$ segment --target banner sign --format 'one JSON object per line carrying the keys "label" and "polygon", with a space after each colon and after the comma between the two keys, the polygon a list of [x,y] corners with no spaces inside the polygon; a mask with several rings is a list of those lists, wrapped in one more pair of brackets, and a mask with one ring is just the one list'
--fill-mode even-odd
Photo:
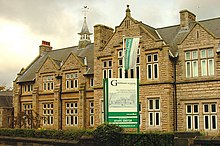
{"label": "banner sign", "polygon": [[105,99],[104,97],[105,103],[105,121],[111,124],[115,124],[121,126],[119,127],[128,128],[139,128],[139,97],[138,99],[139,94],[139,90],[138,79],[134,78],[110,78],[108,79],[104,79],[104,91]]}
{"label": "banner sign", "polygon": [[125,58],[125,70],[131,69],[132,67],[132,70],[135,66],[137,59],[137,52],[139,44],[139,42],[140,38],[138,37],[136,38],[128,38],[124,39],[126,40]]}

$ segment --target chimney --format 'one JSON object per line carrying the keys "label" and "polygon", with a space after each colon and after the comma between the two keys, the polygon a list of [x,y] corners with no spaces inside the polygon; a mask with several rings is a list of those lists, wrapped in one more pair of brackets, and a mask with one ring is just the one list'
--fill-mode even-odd
{"label": "chimney", "polygon": [[189,28],[190,23],[194,21],[196,21],[196,15],[191,12],[187,10],[183,10],[179,12],[180,14],[180,26],[181,30],[188,30]]}
{"label": "chimney", "polygon": [[49,42],[42,40],[42,43],[39,47],[39,53],[41,57],[43,53],[46,52],[52,51],[52,47],[50,46],[50,42]]}

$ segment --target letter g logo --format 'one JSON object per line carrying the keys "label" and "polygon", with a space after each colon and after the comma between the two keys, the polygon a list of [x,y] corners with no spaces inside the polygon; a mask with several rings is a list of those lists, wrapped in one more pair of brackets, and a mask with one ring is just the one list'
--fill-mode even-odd
{"label": "letter g logo", "polygon": [[112,80],[111,83],[112,86],[117,86],[117,80]]}

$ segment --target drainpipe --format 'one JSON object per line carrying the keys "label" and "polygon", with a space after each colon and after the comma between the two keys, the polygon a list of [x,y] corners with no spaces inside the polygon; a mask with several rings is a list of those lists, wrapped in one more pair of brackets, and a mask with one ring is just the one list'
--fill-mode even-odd
{"label": "drainpipe", "polygon": [[60,102],[59,100],[60,106],[60,120],[61,118],[60,122],[59,129],[62,130],[62,112],[63,114],[62,109],[62,76],[58,75],[57,77],[56,75],[56,79],[59,79],[60,83],[59,97]]}
{"label": "drainpipe", "polygon": [[177,94],[176,79],[176,75],[177,77],[176,72],[176,68],[178,56],[178,52],[175,53],[177,54],[173,55],[173,54],[169,49],[169,54],[171,58],[172,64],[173,62],[173,131],[177,131],[178,123],[177,118],[178,120],[177,107]]}
{"label": "drainpipe", "polygon": [[178,116],[177,111],[177,96],[176,81],[176,71],[177,57],[174,57],[173,60],[173,69],[174,79],[173,86],[174,90],[173,97],[173,103],[174,117],[175,115],[174,120],[174,131],[177,131],[177,120]]}

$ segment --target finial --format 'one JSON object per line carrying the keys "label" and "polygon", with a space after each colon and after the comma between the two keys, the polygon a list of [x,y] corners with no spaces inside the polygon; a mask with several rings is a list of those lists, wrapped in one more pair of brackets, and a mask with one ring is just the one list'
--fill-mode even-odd
{"label": "finial", "polygon": [[84,9],[82,11],[84,14],[84,19],[86,19],[86,16],[89,9],[88,6],[85,6],[81,9]]}
{"label": "finial", "polygon": [[129,8],[129,5],[127,5],[126,14],[127,16],[131,16],[130,12],[131,12]]}

